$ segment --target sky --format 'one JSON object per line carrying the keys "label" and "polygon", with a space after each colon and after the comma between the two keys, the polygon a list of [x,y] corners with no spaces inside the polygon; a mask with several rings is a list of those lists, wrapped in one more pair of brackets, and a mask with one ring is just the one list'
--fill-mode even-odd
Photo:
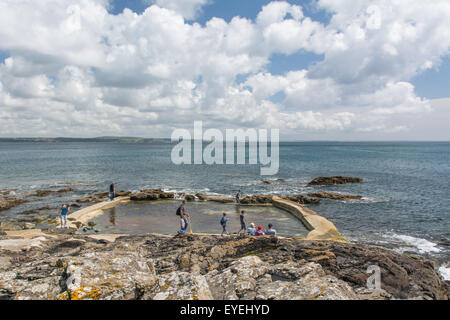
{"label": "sky", "polygon": [[203,121],[204,128],[245,128],[280,129],[281,140],[450,140],[450,0],[359,0],[303,0],[281,1],[257,0],[0,0],[0,137],[82,137],[115,136],[169,137],[176,128],[192,129],[194,121]]}

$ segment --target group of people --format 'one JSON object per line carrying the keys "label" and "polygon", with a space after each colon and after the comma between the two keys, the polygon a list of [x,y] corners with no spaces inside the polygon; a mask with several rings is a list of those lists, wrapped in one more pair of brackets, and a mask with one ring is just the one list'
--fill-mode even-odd
{"label": "group of people", "polygon": [[[277,231],[273,228],[273,224],[269,223],[267,228],[264,232],[262,224],[257,226],[252,222],[249,227],[247,227],[245,215],[247,211],[243,210],[240,213],[240,230],[236,233],[239,234],[244,233],[244,235],[256,236],[269,235],[276,235]],[[228,218],[227,217],[227,213],[223,213],[220,223],[223,229],[222,235],[229,234],[227,227]]]}

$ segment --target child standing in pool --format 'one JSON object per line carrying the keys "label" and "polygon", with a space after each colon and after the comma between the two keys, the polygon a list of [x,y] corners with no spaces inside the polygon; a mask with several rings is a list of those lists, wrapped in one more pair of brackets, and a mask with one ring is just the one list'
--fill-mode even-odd
{"label": "child standing in pool", "polygon": [[226,216],[227,215],[224,211],[223,216],[220,221],[220,223],[222,226],[223,230],[221,235],[223,236],[225,234],[229,235],[228,231],[227,230],[227,222],[228,220]]}

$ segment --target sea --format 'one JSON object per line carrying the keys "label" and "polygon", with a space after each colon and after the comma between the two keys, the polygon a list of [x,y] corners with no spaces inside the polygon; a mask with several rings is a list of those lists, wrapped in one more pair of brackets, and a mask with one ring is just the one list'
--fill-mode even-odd
{"label": "sea", "polygon": [[[97,192],[108,192],[109,184],[114,180],[117,190],[137,191],[146,188],[158,188],[179,193],[202,193],[232,196],[240,189],[243,195],[262,194],[284,195],[303,194],[319,190],[363,196],[362,200],[340,201],[322,199],[320,204],[309,207],[334,223],[342,234],[351,241],[390,248],[405,254],[420,255],[438,261],[440,272],[446,280],[450,279],[450,142],[281,142],[279,148],[279,172],[273,176],[261,176],[260,165],[240,164],[226,165],[188,164],[176,165],[171,160],[171,153],[175,144],[168,140],[137,141],[106,141],[0,141],[0,189],[12,190],[11,196],[26,196],[38,189],[53,190],[70,187],[77,191],[65,194],[56,194],[41,198],[29,198],[30,202],[5,211],[0,211],[0,220],[19,215],[24,211],[48,205],[57,206]],[[319,176],[330,176],[340,175],[364,178],[364,182],[344,185],[307,187],[308,182]]]}

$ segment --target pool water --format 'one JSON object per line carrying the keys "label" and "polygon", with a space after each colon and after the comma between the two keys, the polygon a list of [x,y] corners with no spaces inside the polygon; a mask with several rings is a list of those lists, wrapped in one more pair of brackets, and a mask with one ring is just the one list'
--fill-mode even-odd
{"label": "pool water", "polygon": [[[222,233],[220,222],[223,212],[227,213],[228,222],[226,227],[231,234],[240,230],[239,215],[240,210],[246,210],[246,220],[248,227],[252,221],[256,225],[263,225],[264,231],[271,222],[279,234],[286,236],[306,236],[308,231],[299,220],[283,210],[270,206],[241,206],[231,203],[203,202],[189,202],[186,206],[186,210],[191,216],[191,225],[193,233]],[[103,214],[92,220],[96,223],[96,228],[102,233],[114,233],[137,234],[153,233],[166,234],[175,234],[180,227],[180,217],[176,215],[176,211],[181,201],[169,200],[151,202],[131,202],[122,204],[114,208],[106,210]]]}

